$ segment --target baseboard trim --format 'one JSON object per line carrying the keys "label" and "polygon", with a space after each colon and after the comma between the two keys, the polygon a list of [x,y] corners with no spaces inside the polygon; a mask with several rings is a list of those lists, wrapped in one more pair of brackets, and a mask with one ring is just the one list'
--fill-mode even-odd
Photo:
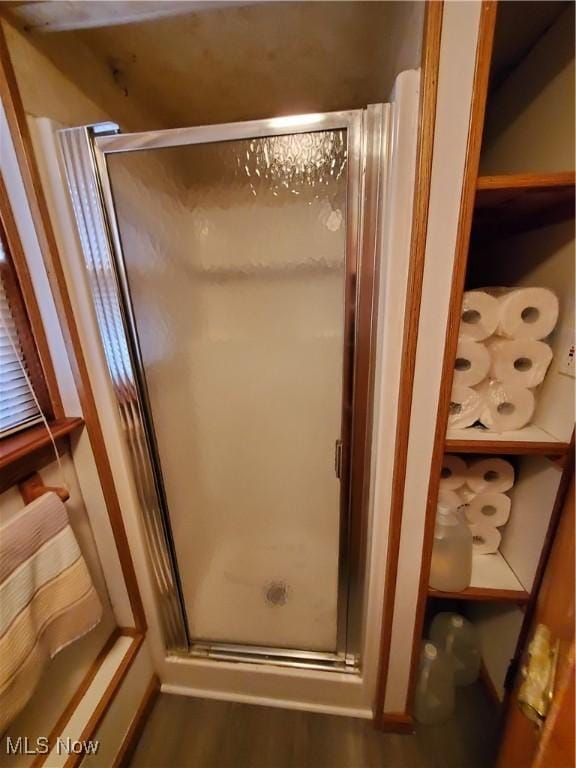
{"label": "baseboard trim", "polygon": [[380,731],[387,732],[405,734],[413,733],[415,728],[415,722],[412,716],[406,713],[386,713],[385,711],[375,727]]}
{"label": "baseboard trim", "polygon": [[154,705],[160,693],[160,681],[158,675],[153,675],[143,697],[135,715],[123,740],[117,755],[113,763],[112,768],[127,768],[130,762]]}
{"label": "baseboard trim", "polygon": [[165,693],[203,699],[211,699],[260,706],[272,707],[323,714],[364,719],[373,719],[373,711],[369,708],[338,706],[309,702],[245,694],[234,692],[178,685],[170,683],[162,683],[161,690]]}

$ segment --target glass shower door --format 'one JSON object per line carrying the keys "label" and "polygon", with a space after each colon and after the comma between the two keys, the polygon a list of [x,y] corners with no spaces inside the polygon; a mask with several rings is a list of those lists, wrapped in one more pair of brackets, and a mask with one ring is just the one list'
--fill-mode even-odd
{"label": "glass shower door", "polygon": [[108,170],[141,356],[191,638],[202,641],[336,652],[340,515],[340,485],[334,469],[335,443],[341,436],[346,224],[346,138],[343,130],[210,143],[113,154],[108,158]]}
{"label": "glass shower door", "polygon": [[[121,411],[130,396],[132,378],[138,403],[131,405],[128,430],[141,419],[161,521],[148,526],[148,538],[160,596],[172,592],[180,605],[190,652],[328,661],[345,659],[349,608],[350,578],[350,538],[361,539],[362,520],[349,519],[355,496],[354,476],[363,474],[361,452],[352,451],[353,443],[365,444],[366,402],[362,402],[356,427],[354,381],[366,390],[365,370],[357,362],[360,217],[363,166],[362,111],[356,111],[138,134],[83,135],[88,138],[96,171],[94,190],[103,202],[102,219],[111,246],[107,255],[100,238],[88,259],[103,338],[118,321],[114,311],[105,319],[111,293],[116,292],[130,362],[123,361]],[[96,225],[86,219],[86,209],[93,192],[81,181],[73,128],[63,143],[78,224],[87,241]],[[106,275],[116,276],[114,289]]]}

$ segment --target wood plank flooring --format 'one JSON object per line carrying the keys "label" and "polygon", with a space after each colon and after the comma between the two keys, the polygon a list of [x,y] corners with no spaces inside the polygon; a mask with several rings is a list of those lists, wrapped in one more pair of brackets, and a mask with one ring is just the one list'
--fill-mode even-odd
{"label": "wood plank flooring", "polygon": [[478,684],[458,691],[456,715],[444,726],[418,726],[414,735],[385,734],[375,731],[370,721],[272,708],[162,694],[157,701],[132,759],[131,768],[488,768],[492,765],[496,722],[496,713],[482,686]]}

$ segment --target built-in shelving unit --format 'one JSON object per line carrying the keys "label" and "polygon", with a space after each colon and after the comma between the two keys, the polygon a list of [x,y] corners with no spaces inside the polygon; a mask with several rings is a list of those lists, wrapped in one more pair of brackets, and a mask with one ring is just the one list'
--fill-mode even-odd
{"label": "built-in shelving unit", "polygon": [[[574,170],[560,170],[568,152],[549,142],[544,121],[566,119],[566,94],[562,104],[558,93],[547,93],[545,104],[526,103],[521,115],[517,104],[509,108],[519,92],[505,85],[488,94],[481,160],[482,173],[477,177],[466,270],[464,290],[491,288],[497,286],[542,287],[552,290],[559,299],[560,317],[552,335],[546,339],[554,355],[544,382],[535,390],[536,406],[530,425],[512,432],[496,433],[479,426],[448,430],[443,443],[444,453],[461,455],[467,462],[483,456],[504,456],[515,466],[515,486],[507,492],[512,501],[512,512],[507,524],[499,528],[501,539],[498,553],[473,555],[471,586],[460,592],[443,592],[427,587],[428,619],[439,610],[454,610],[454,606],[477,625],[485,670],[492,688],[503,698],[505,673],[512,658],[519,653],[518,643],[527,612],[523,609],[536,598],[561,499],[566,469],[573,457],[574,379],[567,376],[562,364],[573,337],[574,232],[575,180]],[[537,100],[540,94],[533,87],[534,60],[525,70],[525,94]],[[546,62],[554,58],[554,47],[548,47]],[[506,24],[510,25],[514,8],[508,7]],[[457,327],[450,328],[453,340],[456,348]],[[556,99],[556,114],[549,112]],[[517,123],[508,123],[513,113]],[[452,375],[445,367],[444,376]]]}

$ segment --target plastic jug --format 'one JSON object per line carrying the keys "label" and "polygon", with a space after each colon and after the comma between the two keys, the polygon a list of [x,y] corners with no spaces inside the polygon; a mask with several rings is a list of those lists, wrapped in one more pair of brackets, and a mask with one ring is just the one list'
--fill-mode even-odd
{"label": "plastic jug", "polygon": [[429,582],[430,586],[441,591],[453,592],[462,591],[470,585],[472,565],[472,534],[469,527],[457,511],[443,504],[439,504],[437,511]]}
{"label": "plastic jug", "polygon": [[476,630],[473,624],[459,614],[448,612],[441,612],[434,617],[430,630],[430,638],[435,645],[443,651],[452,664],[454,672],[454,681],[456,686],[463,686],[471,684],[477,680],[479,673],[481,658]]}
{"label": "plastic jug", "polygon": [[432,643],[426,642],[423,647],[420,663],[419,676],[416,689],[414,714],[417,721],[424,724],[439,724],[445,722],[452,715],[454,708],[454,675],[452,665],[443,653]]}

